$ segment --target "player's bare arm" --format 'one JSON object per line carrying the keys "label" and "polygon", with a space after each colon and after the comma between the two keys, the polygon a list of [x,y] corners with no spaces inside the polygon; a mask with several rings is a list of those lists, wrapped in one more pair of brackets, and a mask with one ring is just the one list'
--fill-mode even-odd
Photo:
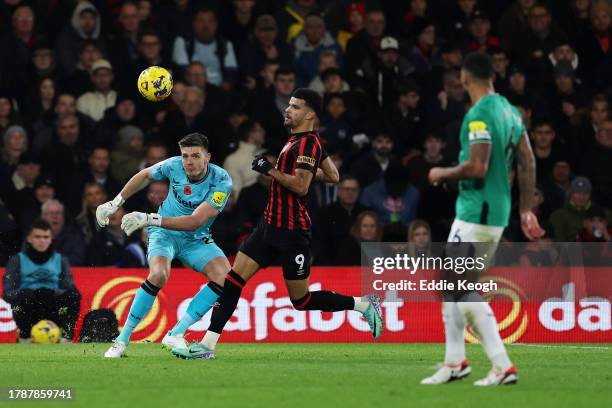
{"label": "player's bare arm", "polygon": [[204,202],[198,206],[191,215],[175,217],[163,217],[161,223],[161,227],[172,230],[187,231],[194,231],[206,223],[210,219],[218,215],[219,211],[208,202]]}
{"label": "player's bare arm", "polygon": [[534,204],[536,177],[536,171],[535,160],[527,133],[524,132],[516,148],[517,166],[517,177],[520,193],[520,207],[521,225],[523,232],[528,239],[535,240],[543,236],[545,232],[540,226],[536,217],[532,211]]}
{"label": "player's bare arm", "polygon": [[435,184],[445,180],[477,179],[481,179],[486,176],[488,169],[491,152],[491,144],[487,143],[472,143],[470,146],[468,159],[456,166],[444,168],[440,167],[435,167],[430,170],[429,175],[429,179],[431,183]]}
{"label": "player's bare arm", "polygon": [[338,170],[332,160],[328,156],[321,162],[321,167],[317,169],[316,180],[327,183],[332,183],[337,184],[340,178]]}
{"label": "player's bare arm", "polygon": [[268,174],[283,186],[298,195],[302,197],[307,195],[313,177],[313,173],[310,171],[302,169],[296,169],[294,175],[286,174],[275,169],[271,169]]}

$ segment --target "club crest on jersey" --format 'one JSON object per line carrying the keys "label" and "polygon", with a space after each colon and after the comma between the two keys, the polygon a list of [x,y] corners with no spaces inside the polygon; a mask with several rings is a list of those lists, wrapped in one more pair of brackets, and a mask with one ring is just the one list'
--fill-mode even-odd
{"label": "club crest on jersey", "polygon": [[190,185],[185,185],[183,189],[183,194],[188,196],[192,194],[192,189]]}
{"label": "club crest on jersey", "polygon": [[315,159],[307,156],[298,156],[296,161],[298,162],[296,163],[303,163],[307,164],[311,166],[315,166]]}

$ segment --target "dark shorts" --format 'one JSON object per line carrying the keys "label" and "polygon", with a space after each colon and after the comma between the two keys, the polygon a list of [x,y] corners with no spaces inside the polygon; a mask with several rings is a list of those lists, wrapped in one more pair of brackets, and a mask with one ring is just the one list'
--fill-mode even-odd
{"label": "dark shorts", "polygon": [[309,232],[297,230],[290,230],[282,228],[276,228],[262,222],[261,221],[253,232],[241,246],[240,251],[258,263],[262,268],[271,265],[282,265],[284,278],[288,280],[302,280],[308,278],[310,272],[311,256],[310,250],[311,238]]}

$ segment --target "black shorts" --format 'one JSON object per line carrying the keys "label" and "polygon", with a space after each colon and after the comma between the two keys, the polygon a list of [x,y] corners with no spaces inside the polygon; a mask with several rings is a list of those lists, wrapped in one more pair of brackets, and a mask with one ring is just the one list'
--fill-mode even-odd
{"label": "black shorts", "polygon": [[288,280],[300,280],[308,278],[310,272],[311,256],[310,250],[311,240],[311,236],[309,232],[273,227],[261,221],[249,237],[243,242],[240,251],[258,263],[261,268],[272,265],[282,265],[284,278]]}

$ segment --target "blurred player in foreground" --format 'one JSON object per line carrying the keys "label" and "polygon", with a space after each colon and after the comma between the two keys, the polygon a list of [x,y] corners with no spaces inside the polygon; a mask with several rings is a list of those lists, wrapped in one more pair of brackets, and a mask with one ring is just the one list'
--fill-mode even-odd
{"label": "blurred player in foreground", "polygon": [[[492,62],[488,55],[481,53],[472,53],[466,57],[461,73],[461,80],[471,99],[472,106],[464,118],[460,135],[459,165],[447,168],[434,167],[429,172],[430,183],[436,184],[448,180],[459,180],[459,196],[456,203],[456,217],[450,231],[448,242],[463,243],[488,243],[486,257],[491,260],[509,219],[511,206],[511,194],[509,176],[516,154],[517,162],[517,178],[520,190],[520,214],[523,233],[529,240],[536,240],[544,234],[532,212],[535,187],[535,162],[528,136],[519,111],[503,97],[494,92]],[[466,321],[478,336],[493,367],[486,377],[474,383],[479,386],[485,386],[516,383],[518,379],[517,368],[511,363],[498,331],[494,312],[477,291],[446,293],[442,309],[446,341],[446,351],[444,363],[432,376],[422,380],[421,384],[441,384],[467,377],[472,371],[465,357],[464,333]]]}
{"label": "blurred player in foreground", "polygon": [[309,291],[311,223],[306,207],[307,195],[313,178],[325,182],[337,183],[339,179],[338,171],[332,161],[322,149],[314,124],[321,107],[321,98],[316,92],[306,89],[297,89],[293,94],[286,112],[284,123],[291,131],[290,137],[279,155],[276,167],[263,156],[256,157],[252,164],[253,170],[272,177],[267,205],[259,224],[238,252],[233,268],[226,276],[223,293],[213,311],[209,328],[202,341],[185,348],[174,348],[173,353],[179,357],[190,359],[213,359],[215,347],[224,327],[236,308],[242,288],[259,269],[279,260],[290,299],[296,310],[312,310],[331,311],[355,310],[362,313],[368,322],[374,338],[378,338],[382,330],[382,314],[379,299],[373,295],[362,298],[341,295],[331,291]]}
{"label": "blurred player in foreground", "polygon": [[171,261],[176,258],[207,277],[209,281],[194,297],[189,305],[186,313],[164,338],[161,343],[170,348],[187,346],[182,336],[187,328],[202,317],[213,305],[221,293],[226,273],[232,268],[224,254],[211,238],[210,227],[216,217],[224,208],[232,190],[232,181],[227,172],[220,167],[210,163],[209,143],[207,137],[197,132],[186,136],[179,141],[181,157],[173,157],[140,171],[130,179],[114,200],[103,204],[97,208],[96,215],[98,224],[103,227],[108,224],[110,216],[116,212],[126,200],[154,180],[169,180],[171,192],[160,206],[158,214],[132,212],[123,217],[121,227],[127,235],[148,225],[148,249],[149,275],[135,295],[127,319],[120,334],[104,356],[108,358],[115,358],[123,356],[132,333],[154,303],[157,294],[169,278]]}

